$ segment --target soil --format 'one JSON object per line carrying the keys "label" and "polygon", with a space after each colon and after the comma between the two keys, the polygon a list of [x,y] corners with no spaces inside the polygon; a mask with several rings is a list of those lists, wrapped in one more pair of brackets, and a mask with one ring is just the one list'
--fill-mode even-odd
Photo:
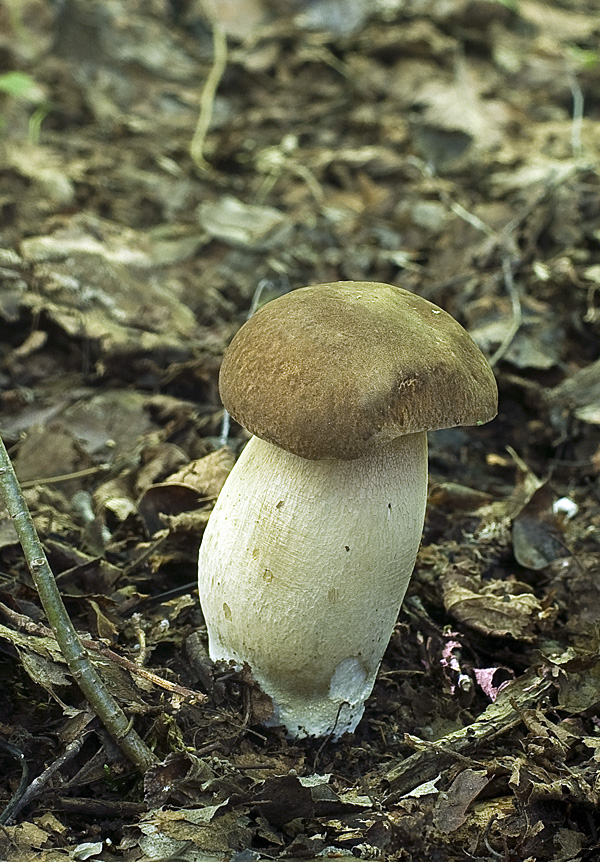
{"label": "soil", "polygon": [[[2,817],[0,858],[6,862],[77,860],[236,860],[333,858],[593,862],[599,858],[600,644],[600,42],[597,0],[372,0],[109,0],[0,0],[0,426],[66,606],[101,676],[156,760],[144,773],[125,757],[84,699],[57,646],[7,512],[0,513],[0,805],[12,805]],[[442,306],[463,324],[490,360],[501,392],[499,415],[486,426],[430,434],[430,491],[424,538],[411,584],[361,724],[340,740],[287,740],[281,728],[264,727],[271,706],[247,671],[210,663],[195,579],[198,547],[215,498],[247,435],[235,422],[225,434],[217,377],[225,346],[255,306],[302,285],[341,280],[378,281],[401,285]]]}

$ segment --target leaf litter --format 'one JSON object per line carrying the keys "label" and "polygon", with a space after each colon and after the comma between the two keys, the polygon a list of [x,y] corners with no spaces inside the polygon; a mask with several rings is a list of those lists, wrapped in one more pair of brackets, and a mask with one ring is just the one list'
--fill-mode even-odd
{"label": "leaf litter", "polygon": [[[541,860],[591,862],[598,856],[599,642],[598,543],[600,512],[598,245],[600,241],[597,8],[587,0],[497,2],[493,0],[362,4],[359,0],[229,0],[225,3],[0,2],[1,74],[26,73],[35,85],[35,102],[4,86],[0,95],[0,424],[70,614],[108,685],[161,761],[140,779],[83,703],[44,618],[8,517],[0,513],[0,739],[22,751],[32,777],[20,807],[0,831],[2,860],[236,860],[329,858]],[[245,437],[235,425],[224,449],[217,379],[222,351],[251,308],[258,284],[266,299],[305,284],[344,279],[389,280],[443,305],[466,326],[495,366],[501,394],[499,418],[483,429],[451,429],[430,435],[431,488],[424,539],[409,592],[360,726],[343,740],[287,741],[280,730],[261,726],[271,707],[247,671],[210,663],[195,583],[196,553],[215,498]],[[206,121],[202,168],[189,156],[203,87],[212,70],[215,27],[227,35],[227,62]],[[1,746],[3,806],[19,788],[20,766]]]}

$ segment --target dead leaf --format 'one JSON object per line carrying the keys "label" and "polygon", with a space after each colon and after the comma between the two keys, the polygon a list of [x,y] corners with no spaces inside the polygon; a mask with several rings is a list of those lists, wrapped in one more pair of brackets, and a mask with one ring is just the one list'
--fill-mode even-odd
{"label": "dead leaf", "polygon": [[250,247],[255,250],[265,250],[283,245],[291,230],[292,226],[281,211],[271,207],[246,204],[231,196],[226,196],[213,203],[201,203],[198,209],[198,219],[201,226],[210,236],[234,246]]}
{"label": "dead leaf", "polygon": [[553,510],[554,494],[548,486],[544,485],[536,491],[512,523],[512,531],[513,549],[517,562],[524,567],[536,571],[544,570],[555,560],[569,556],[569,551],[565,544],[564,538],[559,528],[559,522]]}
{"label": "dead leaf", "polygon": [[469,807],[490,782],[486,770],[479,770],[468,768],[460,772],[446,791],[439,794],[433,814],[433,818],[436,828],[443,833],[449,833],[454,831],[464,824],[467,818],[467,811]]}
{"label": "dead leaf", "polygon": [[451,616],[459,622],[472,628],[482,634],[493,637],[512,637],[519,640],[532,641],[543,618],[543,606],[528,586],[513,579],[484,581],[479,575],[462,573],[454,567],[442,579],[442,587],[444,606]]}
{"label": "dead leaf", "polygon": [[214,503],[235,461],[233,453],[227,448],[223,448],[200,459],[193,461],[161,482],[148,487],[137,502],[137,507],[150,535],[162,529],[168,523],[172,530],[179,529],[190,531],[196,526],[200,535],[207,519],[207,511],[198,511],[202,507]]}

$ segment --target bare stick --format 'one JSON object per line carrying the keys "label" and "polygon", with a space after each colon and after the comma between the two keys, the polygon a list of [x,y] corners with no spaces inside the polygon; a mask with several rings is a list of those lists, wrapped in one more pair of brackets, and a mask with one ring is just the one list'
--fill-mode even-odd
{"label": "bare stick", "polygon": [[208,168],[208,164],[204,156],[204,148],[206,136],[208,132],[213,112],[214,102],[217,90],[226,68],[227,62],[227,40],[224,30],[214,16],[208,15],[212,25],[213,48],[213,63],[203,89],[200,99],[200,110],[195,131],[190,146],[190,154],[196,165],[202,169]]}
{"label": "bare stick", "polygon": [[21,810],[41,794],[51,779],[62,767],[76,756],[82,748],[86,735],[82,734],[70,743],[59,757],[38,776],[31,782],[24,792],[21,797],[16,800],[15,804],[10,813],[9,819],[6,822],[10,824]]}
{"label": "bare stick", "polygon": [[494,368],[501,358],[505,355],[521,327],[522,321],[522,311],[519,291],[514,279],[511,261],[508,254],[504,254],[502,260],[504,282],[510,298],[511,302],[512,317],[511,324],[502,342],[491,357],[489,359],[490,366]]}
{"label": "bare stick", "polygon": [[511,683],[501,691],[499,697],[472,724],[451,733],[434,742],[424,741],[406,734],[405,741],[417,750],[388,771],[384,778],[390,789],[385,800],[387,804],[394,803],[423,783],[431,781],[453,762],[457,760],[472,764],[474,756],[480,748],[512,729],[521,722],[523,710],[531,708],[548,696],[554,688],[553,680],[540,675],[533,669]]}
{"label": "bare stick", "polygon": [[[193,704],[201,703],[209,699],[203,693],[186,688],[161,677],[116,653],[104,644],[88,639],[83,639],[81,642],[86,650],[97,653],[107,660],[119,665],[130,673],[141,677],[183,699],[188,703]],[[41,624],[33,622],[29,617],[15,612],[0,601],[0,612],[11,622],[26,632],[35,636],[46,637],[54,635],[52,630]]]}

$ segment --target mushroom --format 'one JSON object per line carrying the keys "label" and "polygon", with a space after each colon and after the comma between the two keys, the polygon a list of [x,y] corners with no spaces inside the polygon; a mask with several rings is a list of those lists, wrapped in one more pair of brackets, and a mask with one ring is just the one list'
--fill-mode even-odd
{"label": "mushroom", "polygon": [[497,388],[490,365],[465,330],[447,312],[407,290],[381,283],[339,282],[300,288],[269,302],[241,327],[224,355],[219,384],[223,404],[236,420],[253,434],[224,485],[208,523],[199,553],[199,590],[212,659],[248,664],[256,681],[273,701],[272,725],[284,724],[290,737],[341,735],[356,728],[373,685],[413,569],[423,529],[427,487],[427,430],[486,423],[496,415]]}

